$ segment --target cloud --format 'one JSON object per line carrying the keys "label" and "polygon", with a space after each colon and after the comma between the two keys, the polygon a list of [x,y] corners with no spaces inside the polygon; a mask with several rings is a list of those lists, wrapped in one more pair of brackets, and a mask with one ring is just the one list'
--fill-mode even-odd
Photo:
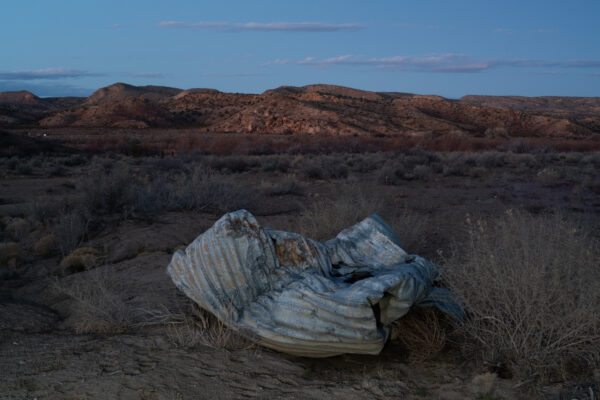
{"label": "cloud", "polygon": [[230,26],[230,24],[225,22],[204,22],[190,23],[175,21],[163,21],[156,25],[157,27],[162,28],[196,28],[200,29],[215,28],[225,28]]}
{"label": "cloud", "polygon": [[352,31],[362,29],[366,26],[360,24],[353,23],[339,24],[332,24],[313,22],[299,22],[295,23],[291,22],[261,23],[251,22],[239,24],[235,24],[224,22],[203,22],[191,23],[176,21],[164,21],[155,25],[160,28],[174,28],[223,29],[225,28],[232,31],[277,31],[300,32],[330,32],[347,30]]}
{"label": "cloud", "polygon": [[347,30],[356,30],[363,29],[365,25],[357,24],[330,24],[309,22],[293,23],[288,23],[284,22],[278,23],[257,23],[251,22],[249,23],[234,25],[233,28],[237,30],[248,30],[271,31],[289,31],[312,32],[327,32]]}
{"label": "cloud", "polygon": [[394,27],[406,29],[420,29],[437,30],[441,27],[437,25],[433,25],[429,24],[429,25],[410,23],[399,23],[391,25]]}
{"label": "cloud", "polygon": [[47,69],[28,70],[12,71],[8,72],[0,71],[0,80],[53,80],[69,78],[77,78],[89,76],[103,76],[103,74],[89,72],[82,70],[76,70],[61,68],[45,68]]}
{"label": "cloud", "polygon": [[506,67],[519,68],[600,68],[600,61],[583,59],[579,60],[553,61],[534,59],[484,59],[480,60],[469,57],[463,54],[437,54],[425,56],[397,56],[378,58],[367,58],[359,56],[346,55],[320,59],[309,57],[295,63],[301,65],[318,67],[349,66],[357,66],[370,67],[374,69],[426,72],[474,73],[496,68]]}
{"label": "cloud", "polygon": [[499,27],[499,28],[494,29],[494,32],[499,33],[501,33],[509,35],[514,35],[515,33],[516,32],[512,29],[507,28],[503,28]]}
{"label": "cloud", "polygon": [[266,74],[260,73],[203,73],[199,75],[201,76],[208,77],[227,78],[244,77],[250,77],[263,76]]}
{"label": "cloud", "polygon": [[550,76],[564,75],[567,73],[563,71],[555,71],[549,70],[551,71],[538,71],[534,72],[534,74],[539,75],[552,75]]}
{"label": "cloud", "polygon": [[277,60],[270,61],[260,65],[262,67],[264,67],[274,65],[285,65],[290,63],[292,61],[288,59],[275,59]]}
{"label": "cloud", "polygon": [[135,78],[165,78],[165,74],[157,72],[139,72],[137,73],[129,73],[128,75]]}

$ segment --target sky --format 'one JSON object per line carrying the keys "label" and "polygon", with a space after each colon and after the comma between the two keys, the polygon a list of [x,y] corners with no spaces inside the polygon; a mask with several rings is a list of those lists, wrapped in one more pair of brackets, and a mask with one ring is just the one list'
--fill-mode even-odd
{"label": "sky", "polygon": [[341,85],[365,90],[409,92],[457,98],[467,94],[539,96],[600,96],[600,0],[494,0],[329,1],[241,0],[202,1],[198,0],[97,0],[0,0],[0,91],[28,90],[40,96],[90,95],[96,89],[118,82],[140,85],[159,85],[183,88],[213,88],[227,92],[258,93],[284,85],[299,86],[318,83]]}

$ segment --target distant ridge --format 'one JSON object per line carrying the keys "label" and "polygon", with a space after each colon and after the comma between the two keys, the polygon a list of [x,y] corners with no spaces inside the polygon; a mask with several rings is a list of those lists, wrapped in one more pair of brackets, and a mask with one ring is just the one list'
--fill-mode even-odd
{"label": "distant ridge", "polygon": [[32,93],[28,91],[22,90],[24,91],[18,91],[0,92],[0,103],[19,104],[25,103],[28,104],[34,104],[39,102],[40,98]]}
{"label": "distant ridge", "polygon": [[199,88],[185,90],[161,86],[135,86],[123,83],[116,83],[98,90],[86,98],[56,98],[42,99],[27,91],[0,93],[0,126],[35,125],[50,127],[95,127],[112,128],[197,127],[200,131],[262,134],[384,136],[403,134],[416,135],[454,133],[493,137],[600,137],[600,98],[489,96],[466,96],[455,101],[434,95],[421,95],[399,92],[374,92],[334,85],[318,84],[299,87],[283,86],[257,94],[224,93],[213,89]]}

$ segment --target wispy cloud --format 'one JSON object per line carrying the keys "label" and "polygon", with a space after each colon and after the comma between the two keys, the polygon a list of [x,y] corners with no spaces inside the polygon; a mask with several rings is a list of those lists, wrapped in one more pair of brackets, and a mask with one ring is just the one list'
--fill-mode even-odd
{"label": "wispy cloud", "polygon": [[534,74],[539,75],[549,75],[551,76],[564,75],[567,73],[563,71],[555,71],[549,70],[551,71],[535,71]]}
{"label": "wispy cloud", "polygon": [[157,72],[138,72],[136,73],[129,73],[128,75],[135,78],[165,78],[165,74]]}
{"label": "wispy cloud", "polygon": [[462,54],[437,54],[425,56],[397,56],[378,58],[367,58],[359,56],[345,55],[320,59],[313,57],[308,57],[295,63],[301,65],[326,68],[336,66],[357,66],[370,67],[376,69],[428,72],[474,73],[496,68],[506,67],[519,68],[600,68],[600,61],[583,59],[577,60],[552,61],[537,59],[475,59]]}
{"label": "wispy cloud", "polygon": [[203,73],[199,75],[201,76],[208,77],[227,78],[246,77],[250,77],[263,76],[266,74],[262,73],[255,73],[252,72],[248,73]]}
{"label": "wispy cloud", "polygon": [[510,35],[514,35],[515,34],[515,30],[509,28],[505,28],[499,27],[494,29],[494,32],[499,33]]}
{"label": "wispy cloud", "polygon": [[176,21],[164,21],[155,25],[160,28],[185,28],[208,29],[225,29],[233,31],[277,31],[300,32],[317,32],[352,31],[363,29],[364,25],[355,23],[333,24],[314,22],[284,22],[262,23],[252,22],[237,24],[225,22],[200,22],[192,23]]}
{"label": "wispy cloud", "polygon": [[264,67],[274,65],[285,65],[290,63],[292,61],[288,59],[275,59],[275,60],[264,63],[259,66]]}
{"label": "wispy cloud", "polygon": [[89,76],[103,76],[104,74],[90,72],[83,70],[77,70],[61,68],[46,68],[46,69],[12,71],[7,72],[0,70],[0,80],[53,80],[69,78],[77,78]]}
{"label": "wispy cloud", "polygon": [[398,28],[409,29],[422,29],[435,30],[440,29],[440,26],[436,25],[427,24],[405,23],[399,23],[391,25]]}
{"label": "wispy cloud", "polygon": [[294,23],[281,22],[279,23],[257,23],[251,22],[249,23],[234,25],[233,28],[239,30],[279,31],[289,31],[312,32],[329,32],[347,30],[356,30],[363,29],[365,25],[359,24],[332,24],[308,22]]}
{"label": "wispy cloud", "polygon": [[226,22],[203,22],[189,23],[177,21],[163,21],[156,25],[157,27],[162,28],[195,28],[199,29],[216,28],[225,28],[230,26],[230,24]]}

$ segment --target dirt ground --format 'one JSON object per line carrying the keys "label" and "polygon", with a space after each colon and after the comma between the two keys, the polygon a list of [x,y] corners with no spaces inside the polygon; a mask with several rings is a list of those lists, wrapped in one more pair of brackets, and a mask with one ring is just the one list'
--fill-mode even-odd
{"label": "dirt ground", "polygon": [[[51,159],[44,159],[27,171],[11,167],[7,160],[0,167],[0,217],[4,218],[3,242],[18,242],[23,252],[18,262],[2,267],[6,274],[0,282],[0,399],[229,399],[248,398],[283,399],[469,399],[590,398],[590,387],[598,387],[599,376],[568,383],[560,382],[537,385],[530,381],[503,376],[501,369],[465,358],[450,345],[432,360],[415,362],[404,347],[390,343],[379,356],[346,355],[327,359],[307,359],[287,356],[245,342],[220,345],[213,340],[195,340],[186,329],[191,304],[175,287],[164,272],[176,247],[185,246],[214,223],[222,214],[218,210],[158,212],[150,216],[115,213],[93,218],[82,246],[98,249],[98,262],[83,272],[65,275],[59,266],[63,257],[56,252],[42,258],[33,250],[37,241],[51,230],[52,219],[45,223],[33,221],[34,204],[60,202],[79,194],[79,182],[93,171],[89,160],[54,175],[45,172]],[[504,213],[508,209],[523,209],[533,213],[559,209],[586,219],[598,230],[600,210],[598,164],[581,162],[582,156],[574,160],[561,159],[559,174],[541,174],[548,164],[526,167],[510,163],[478,173],[431,173],[422,180],[409,177],[391,185],[380,182],[380,168],[362,173],[351,169],[345,177],[320,179],[293,170],[282,173],[251,169],[238,173],[221,172],[236,184],[265,189],[295,178],[302,189],[257,197],[256,215],[263,226],[296,231],[302,230],[302,219],[311,206],[327,200],[343,201],[343,195],[361,190],[383,200],[381,214],[390,218],[408,210],[425,224],[413,233],[420,235],[407,250],[441,263],[464,233],[463,223],[467,215],[492,216]],[[95,282],[118,297],[118,305],[125,309],[120,329],[95,325],[82,326],[82,310],[77,305],[96,292],[88,286]],[[401,237],[410,238],[414,227],[391,221]],[[27,228],[12,234],[7,227],[17,219],[28,221]],[[92,303],[91,307],[108,307],[106,303]],[[341,160],[355,156],[339,155]],[[86,317],[94,316],[88,307]]]}

